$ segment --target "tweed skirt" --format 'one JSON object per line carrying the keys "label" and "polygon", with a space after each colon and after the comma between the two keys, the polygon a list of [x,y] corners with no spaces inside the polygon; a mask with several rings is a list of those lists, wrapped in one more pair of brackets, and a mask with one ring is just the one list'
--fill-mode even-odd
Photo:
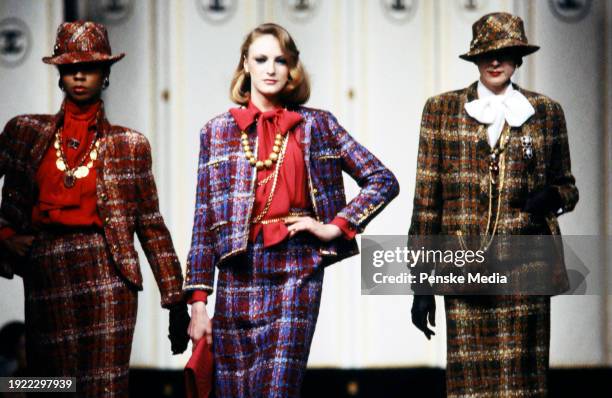
{"label": "tweed skirt", "polygon": [[549,360],[550,325],[550,298],[546,296],[471,296],[455,297],[446,296],[445,301],[447,329],[447,367],[446,374],[447,394],[448,398],[521,397],[545,397],[547,393],[547,376]]}
{"label": "tweed skirt", "polygon": [[42,232],[33,243],[30,260],[24,271],[26,346],[28,365],[34,375],[76,377],[77,396],[90,397],[127,397],[129,362],[137,309],[137,292],[128,286],[125,280],[121,278],[113,263],[104,237],[101,232]]}
{"label": "tweed skirt", "polygon": [[215,312],[213,324],[213,338],[215,369],[215,388],[217,397],[296,397],[300,395],[300,389],[318,316],[324,272],[318,251],[319,241],[310,235],[303,233],[264,250],[260,237],[256,243],[249,243],[246,254],[219,270]]}

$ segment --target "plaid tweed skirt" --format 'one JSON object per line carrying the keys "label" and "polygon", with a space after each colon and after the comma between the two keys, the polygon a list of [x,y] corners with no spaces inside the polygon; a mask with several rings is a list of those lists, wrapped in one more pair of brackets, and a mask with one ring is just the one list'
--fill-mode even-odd
{"label": "plaid tweed skirt", "polygon": [[27,361],[33,375],[76,377],[77,396],[90,397],[128,397],[128,374],[132,340],[137,310],[137,292],[122,279],[111,260],[105,239],[101,232],[69,232],[41,233],[34,242],[29,263],[24,271],[26,341]]}
{"label": "plaid tweed skirt", "polygon": [[523,397],[547,397],[547,375],[549,363],[550,321],[550,298],[546,296],[446,296],[445,301],[447,329],[447,365],[446,374],[447,394],[448,398]]}
{"label": "plaid tweed skirt", "polygon": [[324,271],[318,251],[319,241],[311,235],[303,233],[264,250],[260,235],[256,243],[249,243],[246,255],[242,256],[219,270],[215,311],[213,325],[213,338],[215,369],[215,390],[218,397],[296,397],[300,395],[300,390],[318,315]]}

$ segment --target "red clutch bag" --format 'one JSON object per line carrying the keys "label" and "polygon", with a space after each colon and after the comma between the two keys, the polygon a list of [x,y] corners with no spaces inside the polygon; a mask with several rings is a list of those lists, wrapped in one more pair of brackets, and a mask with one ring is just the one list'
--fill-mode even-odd
{"label": "red clutch bag", "polygon": [[189,360],[184,369],[186,393],[188,398],[208,398],[213,388],[213,354],[204,337],[198,343]]}

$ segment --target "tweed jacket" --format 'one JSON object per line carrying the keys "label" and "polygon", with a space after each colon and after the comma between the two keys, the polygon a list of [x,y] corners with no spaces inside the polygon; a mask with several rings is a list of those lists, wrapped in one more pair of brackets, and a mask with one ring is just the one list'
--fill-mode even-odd
{"label": "tweed jacket", "polygon": [[[240,131],[231,114],[227,112],[208,122],[200,131],[201,145],[192,243],[187,262],[186,290],[203,290],[213,292],[214,265],[221,266],[237,254],[246,251],[255,192],[256,173],[244,155],[240,141]],[[393,174],[372,154],[352,138],[339,124],[330,112],[298,106],[295,110],[304,118],[295,128],[304,131],[302,142],[310,195],[316,219],[327,224],[336,216],[344,217],[359,233],[399,192],[399,185]],[[342,237],[327,243],[322,242],[319,250],[325,266],[358,253],[356,239],[347,240]],[[354,178],[362,190],[347,206],[344,189],[342,171],[346,172]],[[255,147],[256,136],[254,129],[249,136],[251,147]]]}
{"label": "tweed jacket", "polygon": [[[489,156],[491,149],[487,137],[486,126],[469,116],[464,108],[464,104],[477,98],[477,82],[467,88],[442,94],[428,99],[423,111],[418,152],[417,171],[412,218],[409,235],[455,235],[459,231],[466,236],[476,236],[485,234],[489,204]],[[557,218],[561,214],[573,210],[578,200],[578,192],[571,170],[567,132],[563,110],[558,103],[543,95],[524,90],[515,85],[535,109],[535,113],[521,127],[509,127],[509,139],[506,151],[506,177],[501,199],[497,235],[555,235],[560,233]],[[563,203],[557,214],[550,214],[544,219],[520,210],[529,195],[547,186],[557,188]],[[523,153],[520,137],[530,135],[533,143],[533,158],[527,159]],[[557,290],[563,290],[568,283],[564,267],[553,271],[559,273],[554,277]]]}
{"label": "tweed jacket", "polygon": [[[96,126],[100,139],[100,144],[97,165],[97,205],[99,214],[104,224],[103,231],[114,261],[121,275],[138,290],[142,289],[142,278],[137,255],[134,245],[134,232],[138,236],[160,289],[162,305],[166,307],[182,300],[182,272],[169,233],[159,212],[157,192],[151,168],[151,151],[147,139],[139,133],[124,127],[110,125],[105,116],[103,104],[97,118]],[[4,176],[0,214],[0,224],[8,225],[19,233],[34,234],[31,223],[32,209],[38,197],[35,175],[39,165],[58,128],[63,124],[63,107],[57,115],[20,115],[9,121],[0,137],[0,177]],[[12,258],[3,252],[0,256],[0,276],[11,278],[19,269],[18,259]]]}

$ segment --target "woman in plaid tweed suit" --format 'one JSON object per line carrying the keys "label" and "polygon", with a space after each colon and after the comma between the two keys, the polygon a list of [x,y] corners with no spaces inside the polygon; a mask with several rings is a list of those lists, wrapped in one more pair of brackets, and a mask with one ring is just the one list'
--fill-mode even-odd
{"label": "woman in plaid tweed suit", "polygon": [[57,65],[60,75],[59,86],[67,95],[57,115],[20,115],[9,121],[0,137],[0,177],[5,176],[0,213],[0,275],[10,278],[17,274],[23,277],[25,296],[26,345],[28,368],[33,376],[53,376],[76,377],[77,396],[104,397],[128,396],[128,372],[137,305],[137,291],[142,289],[142,279],[132,235],[137,234],[151,266],[161,292],[162,306],[170,309],[170,338],[174,352],[183,352],[188,343],[187,329],[189,317],[181,288],[183,278],[169,233],[159,212],[155,185],[151,169],[150,147],[145,137],[129,128],[108,124],[100,98],[102,90],[107,87],[111,65],[125,55],[112,55],[105,27],[92,21],[60,24],[53,56],[43,58],[44,63]]}
{"label": "woman in plaid tweed suit", "polygon": [[[309,84],[294,42],[286,30],[276,24],[264,24],[249,33],[243,45],[232,85],[232,100],[244,107],[236,108],[209,121],[201,131],[201,145],[193,239],[189,256],[185,290],[193,292],[190,334],[195,345],[202,337],[214,345],[216,395],[222,397],[264,397],[298,396],[318,315],[324,267],[358,252],[354,236],[398,194],[399,186],[393,174],[377,159],[349,135],[329,112],[302,107],[309,96]],[[214,323],[212,327],[203,302],[212,290],[215,265],[219,269]],[[361,192],[346,205],[342,175],[343,169],[361,185]]]}
{"label": "woman in plaid tweed suit", "polygon": [[[495,235],[559,235],[558,216],[573,209],[578,200],[578,192],[571,172],[567,133],[562,107],[548,97],[522,89],[509,81],[523,57],[539,49],[527,43],[521,18],[505,13],[484,15],[473,26],[473,38],[469,52],[460,57],[477,64],[481,79],[467,88],[430,98],[424,108],[421,125],[416,186],[410,236],[422,235],[484,236],[486,242]],[[541,295],[469,296],[447,296],[445,300],[447,329],[447,397],[545,397],[547,392],[550,316],[550,297]],[[431,295],[415,295],[412,311],[412,321],[429,338],[433,333],[428,327],[435,317],[435,303]],[[568,289],[567,275],[563,265],[553,261],[558,266],[548,268],[547,291],[554,295]],[[530,264],[512,264],[517,270],[513,277],[532,277],[534,271]]]}

